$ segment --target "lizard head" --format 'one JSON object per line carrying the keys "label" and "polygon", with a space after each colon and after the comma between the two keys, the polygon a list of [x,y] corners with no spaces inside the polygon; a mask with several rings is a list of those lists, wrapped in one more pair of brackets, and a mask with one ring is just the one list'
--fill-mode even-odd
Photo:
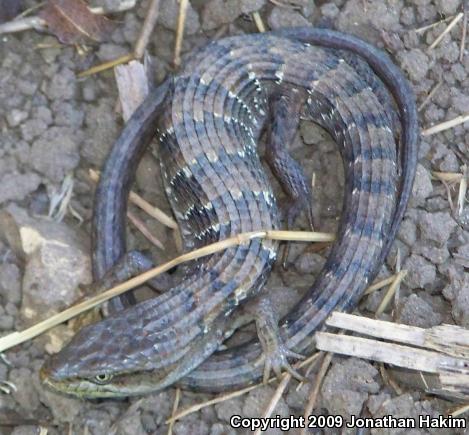
{"label": "lizard head", "polygon": [[154,370],[154,363],[146,355],[152,348],[137,316],[110,317],[100,322],[82,328],[60,352],[51,356],[40,370],[40,377],[42,382],[53,390],[86,398],[119,397],[146,393],[149,384],[155,384],[156,380],[147,383],[148,378],[163,375],[163,370]]}

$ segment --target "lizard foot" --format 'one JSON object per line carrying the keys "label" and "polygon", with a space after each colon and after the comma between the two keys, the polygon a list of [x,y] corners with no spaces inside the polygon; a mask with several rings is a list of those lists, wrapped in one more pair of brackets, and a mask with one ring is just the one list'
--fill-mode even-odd
{"label": "lizard foot", "polygon": [[283,370],[287,372],[296,379],[303,383],[306,380],[299,372],[294,369],[288,361],[288,358],[293,358],[301,360],[306,359],[303,355],[293,352],[284,345],[279,343],[275,348],[266,350],[262,354],[255,363],[256,367],[260,365],[264,362],[263,382],[264,384],[268,382],[272,369],[278,378],[280,378]]}

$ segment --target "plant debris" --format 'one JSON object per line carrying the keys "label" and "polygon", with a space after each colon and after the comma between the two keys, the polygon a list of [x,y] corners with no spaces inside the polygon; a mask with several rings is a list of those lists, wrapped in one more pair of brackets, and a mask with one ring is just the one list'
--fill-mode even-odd
{"label": "plant debris", "polygon": [[49,0],[44,8],[38,15],[47,22],[48,30],[56,36],[62,43],[70,45],[86,43],[104,42],[114,27],[113,22],[103,16],[93,14],[83,0]]}

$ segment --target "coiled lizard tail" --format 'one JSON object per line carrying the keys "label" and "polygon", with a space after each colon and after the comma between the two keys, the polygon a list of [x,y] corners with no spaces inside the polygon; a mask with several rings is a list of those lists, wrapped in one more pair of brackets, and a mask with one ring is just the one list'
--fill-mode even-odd
{"label": "coiled lizard tail", "polygon": [[[310,348],[311,336],[333,309],[346,310],[352,308],[386,255],[406,205],[415,168],[417,130],[415,104],[407,82],[385,54],[356,38],[326,30],[302,28],[280,32],[232,37],[213,42],[193,55],[182,72],[174,77],[173,94],[154,113],[142,111],[147,117],[132,117],[131,126],[158,119],[153,131],[157,133],[165,189],[184,238],[185,249],[190,249],[242,232],[279,227],[279,215],[271,187],[260,163],[257,146],[261,132],[274,114],[274,125],[269,132],[274,147],[290,137],[298,118],[298,109],[292,110],[293,123],[284,115],[285,88],[291,93],[285,97],[302,100],[309,117],[326,128],[338,144],[344,163],[346,187],[343,211],[338,236],[323,270],[308,293],[281,324],[282,349],[299,354]],[[154,391],[175,383],[187,388],[215,391],[228,389],[254,382],[262,377],[263,368],[256,363],[261,355],[259,342],[216,354],[204,362],[219,346],[239,304],[258,294],[267,277],[277,253],[277,244],[271,241],[252,240],[247,243],[210,257],[193,265],[183,281],[163,295],[114,313],[110,318],[88,328],[55,357],[43,373],[44,380],[58,389],[86,396],[126,395]],[[138,134],[126,127],[108,159],[96,201],[94,228],[96,279],[100,279],[125,253],[125,207],[127,194],[143,142]],[[302,176],[281,150],[274,150],[273,163],[287,192],[299,189],[298,197],[308,192]],[[402,147],[398,156],[394,130],[397,117],[402,123]],[[347,50],[360,56],[368,63],[357,73],[357,65],[341,50]],[[396,102],[399,116],[392,116],[394,109],[388,90]],[[152,107],[147,100],[142,107]]]}

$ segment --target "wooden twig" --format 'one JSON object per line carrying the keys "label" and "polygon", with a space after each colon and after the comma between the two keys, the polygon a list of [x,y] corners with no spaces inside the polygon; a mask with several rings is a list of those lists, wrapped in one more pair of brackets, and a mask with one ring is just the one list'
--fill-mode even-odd
{"label": "wooden twig", "polygon": [[[176,392],[172,410],[171,418],[173,418],[176,414],[179,404],[181,393],[181,392],[180,388],[176,388]],[[173,428],[175,420],[172,419],[169,423],[167,435],[172,435]]]}
{"label": "wooden twig", "polygon": [[[283,374],[282,379],[264,412],[262,418],[268,419],[271,416],[290,381],[293,376],[288,372]],[[258,428],[254,433],[254,435],[259,435],[263,432],[261,428]]]}
{"label": "wooden twig", "polygon": [[452,15],[443,19],[428,25],[415,29],[414,30],[415,32],[419,34],[422,33],[439,25],[439,24],[447,22],[453,19],[455,17]]}
{"label": "wooden twig", "polygon": [[[170,421],[175,421],[200,410],[204,408],[245,394],[252,390],[256,389],[265,385],[264,383],[258,383],[258,384],[247,387],[240,390],[225,394],[204,402],[193,405],[182,411],[178,414],[166,420],[167,425]],[[299,362],[294,365],[294,369],[299,369],[308,365],[318,357],[318,353],[317,352],[304,360]],[[269,383],[276,381],[277,377],[273,377],[268,380],[268,384]],[[282,376],[288,376],[285,372]]]}
{"label": "wooden twig", "polygon": [[[172,229],[177,230],[178,228],[176,221],[169,216],[160,209],[154,206],[148,202],[139,195],[132,190],[129,195],[129,200],[135,205],[140,208],[144,211],[149,215],[164,225]],[[98,183],[99,177],[99,172],[89,168],[89,175],[91,180]]]}
{"label": "wooden twig", "polygon": [[157,21],[160,4],[160,0],[151,0],[145,19],[142,29],[136,43],[134,47],[133,54],[135,59],[140,59],[142,58],[152,33]]}
{"label": "wooden twig", "polygon": [[441,86],[443,82],[441,81],[439,81],[433,88],[425,98],[418,108],[418,111],[420,111],[425,107]]}
{"label": "wooden twig", "polygon": [[432,176],[440,181],[443,181],[451,184],[456,183],[460,183],[461,180],[463,176],[463,174],[459,173],[443,172],[433,171],[431,173]]}
{"label": "wooden twig", "polygon": [[383,279],[373,284],[366,289],[363,295],[367,295],[373,293],[373,292],[391,284],[395,279],[397,275],[393,275],[391,276]]}
{"label": "wooden twig", "polygon": [[468,400],[469,396],[469,331],[464,328],[453,325],[442,325],[427,329],[381,321],[335,312],[326,321],[327,326],[344,329],[376,338],[393,341],[392,343],[353,336],[345,336],[323,332],[316,332],[316,346],[319,350],[368,359],[418,371],[436,374],[441,386],[427,391],[432,393]]}
{"label": "wooden twig", "polygon": [[188,0],[181,0],[180,2],[178,19],[175,45],[173,62],[175,67],[178,68],[181,63],[181,51],[183,38],[186,19],[188,3]]}
{"label": "wooden twig", "polygon": [[392,283],[385,294],[379,306],[376,311],[376,317],[382,314],[395,294],[402,280],[406,275],[408,271],[400,271],[395,277]]}
{"label": "wooden twig", "polygon": [[465,122],[469,121],[469,113],[458,116],[455,118],[436,125],[429,128],[425,129],[421,132],[422,136],[429,136],[437,133],[454,127]]}
{"label": "wooden twig", "polygon": [[148,228],[143,221],[134,214],[128,210],[127,215],[127,216],[129,220],[151,243],[157,247],[162,250],[164,250],[164,246],[162,242],[157,238],[151,232]]}
{"label": "wooden twig", "polygon": [[464,164],[462,167],[462,177],[459,186],[457,205],[457,214],[459,217],[462,213],[464,208],[467,190],[468,185],[467,184],[467,165]]}
{"label": "wooden twig", "polygon": [[113,60],[96,65],[92,67],[77,74],[77,78],[82,78],[102,72],[115,67],[115,66],[123,64],[128,62],[134,59],[134,54],[130,53]]}
{"label": "wooden twig", "polygon": [[450,32],[455,25],[460,21],[464,14],[460,11],[453,19],[450,23],[445,29],[435,40],[430,46],[431,47],[428,48],[433,49],[439,44],[446,34]]}
{"label": "wooden twig", "polygon": [[[304,415],[305,421],[309,421],[309,418],[313,410],[324,378],[329,368],[332,358],[332,353],[326,353],[317,376],[307,404],[304,411]],[[301,435],[307,435],[308,432],[306,428],[302,428],[300,432]]]}
{"label": "wooden twig", "polygon": [[467,31],[468,9],[469,8],[468,4],[468,0],[463,0],[463,21],[461,37],[460,52],[460,54],[459,59],[462,64],[464,57],[465,47]]}
{"label": "wooden twig", "polygon": [[258,31],[262,33],[266,31],[266,28],[260,15],[258,11],[254,11],[252,15]]}

